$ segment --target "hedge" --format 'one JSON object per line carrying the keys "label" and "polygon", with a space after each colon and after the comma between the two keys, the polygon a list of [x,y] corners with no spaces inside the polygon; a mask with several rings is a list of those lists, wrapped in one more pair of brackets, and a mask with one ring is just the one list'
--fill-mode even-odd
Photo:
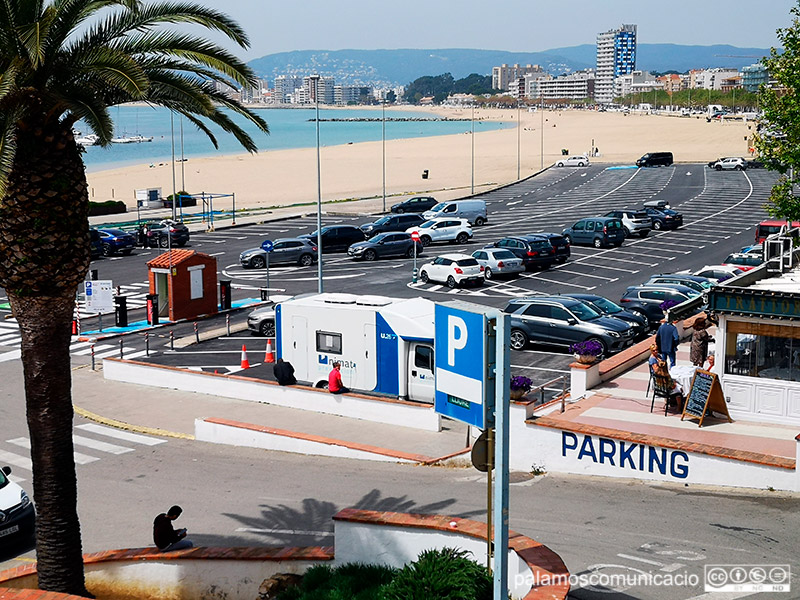
{"label": "hedge", "polygon": [[89,216],[95,216],[113,214],[126,213],[126,204],[122,201],[108,200],[110,201],[98,202],[89,201]]}

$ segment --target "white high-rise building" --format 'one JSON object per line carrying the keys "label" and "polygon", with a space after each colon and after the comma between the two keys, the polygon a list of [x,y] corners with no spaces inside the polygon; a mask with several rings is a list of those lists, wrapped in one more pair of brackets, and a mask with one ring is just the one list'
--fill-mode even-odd
{"label": "white high-rise building", "polygon": [[296,90],[302,87],[303,81],[301,77],[292,75],[280,75],[275,78],[273,98],[274,98],[274,103],[278,104],[289,103],[292,95]]}
{"label": "white high-rise building", "polygon": [[636,61],[637,29],[636,25],[624,24],[620,28],[597,34],[596,53],[597,58],[595,88],[595,99],[598,103],[607,104],[613,102],[614,96],[614,82],[617,77],[628,74],[635,70]]}

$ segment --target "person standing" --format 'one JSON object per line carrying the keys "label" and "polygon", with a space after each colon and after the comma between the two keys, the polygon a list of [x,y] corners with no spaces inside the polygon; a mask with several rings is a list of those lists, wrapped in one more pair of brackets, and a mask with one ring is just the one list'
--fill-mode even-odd
{"label": "person standing", "polygon": [[340,394],[349,392],[350,390],[343,385],[340,369],[341,367],[341,363],[337,361],[332,363],[332,369],[329,374],[328,381],[328,389],[331,394]]}
{"label": "person standing", "polygon": [[279,357],[273,367],[273,373],[279,385],[283,386],[294,385],[298,382],[297,381],[294,375],[294,367],[288,362]]}
{"label": "person standing", "polygon": [[676,355],[677,349],[680,339],[677,329],[674,324],[674,319],[670,319],[662,324],[659,328],[656,334],[656,342],[662,355],[669,359],[670,364],[670,368],[675,366],[676,362]]}
{"label": "person standing", "polygon": [[182,549],[192,548],[193,544],[190,540],[186,539],[187,532],[186,528],[174,530],[172,522],[180,516],[182,512],[182,508],[178,505],[174,505],[165,513],[159,514],[155,519],[153,525],[153,536],[154,542],[160,551],[170,551]]}
{"label": "person standing", "polygon": [[690,360],[692,364],[697,367],[701,367],[705,362],[708,355],[708,346],[710,341],[713,341],[707,330],[707,322],[702,318],[698,318],[693,325],[694,333],[693,331],[690,349]]}

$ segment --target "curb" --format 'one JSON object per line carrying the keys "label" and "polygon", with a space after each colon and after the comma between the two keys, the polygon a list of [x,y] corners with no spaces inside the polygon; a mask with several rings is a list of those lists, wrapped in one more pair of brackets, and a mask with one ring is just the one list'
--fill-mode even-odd
{"label": "curb", "polygon": [[114,428],[132,432],[163,437],[168,437],[180,439],[191,440],[195,439],[194,435],[177,432],[172,432],[164,429],[132,425],[119,420],[103,417],[74,405],[73,408],[75,414],[95,422]]}

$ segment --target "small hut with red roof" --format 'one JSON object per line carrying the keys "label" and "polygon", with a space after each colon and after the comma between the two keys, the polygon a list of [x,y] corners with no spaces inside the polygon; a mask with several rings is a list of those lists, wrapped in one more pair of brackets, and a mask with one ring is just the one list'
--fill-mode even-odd
{"label": "small hut with red roof", "polygon": [[162,253],[147,263],[149,280],[150,294],[158,294],[158,315],[172,321],[195,318],[199,316],[219,312],[216,296],[217,282],[217,262],[214,257],[194,250],[176,249]]}

